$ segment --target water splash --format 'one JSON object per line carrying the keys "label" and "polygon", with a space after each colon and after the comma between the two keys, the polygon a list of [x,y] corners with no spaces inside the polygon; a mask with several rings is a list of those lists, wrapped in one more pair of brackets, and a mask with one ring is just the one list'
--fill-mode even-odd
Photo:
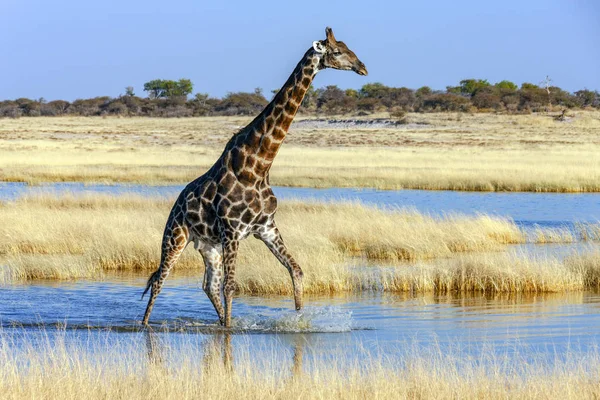
{"label": "water splash", "polygon": [[326,307],[307,307],[299,312],[281,309],[273,310],[267,314],[261,314],[249,315],[239,318],[233,320],[233,328],[245,331],[283,333],[330,333],[349,332],[352,328],[352,312],[333,306]]}

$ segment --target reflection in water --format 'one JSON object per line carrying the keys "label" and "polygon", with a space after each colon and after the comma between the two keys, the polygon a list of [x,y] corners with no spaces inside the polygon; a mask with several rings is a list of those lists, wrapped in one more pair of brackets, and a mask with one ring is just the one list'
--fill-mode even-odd
{"label": "reflection in water", "polygon": [[213,367],[218,361],[222,359],[222,364],[226,371],[233,372],[234,370],[234,358],[231,339],[232,335],[228,332],[223,332],[212,335],[211,339],[206,342],[205,347],[203,363],[204,368],[207,370]]}
{"label": "reflection in water", "polygon": [[159,365],[163,363],[163,347],[159,337],[150,326],[144,330],[144,334],[146,346],[147,354],[150,364]]}
{"label": "reflection in water", "polygon": [[[205,341],[203,355],[202,365],[205,370],[208,371],[221,362],[225,371],[232,373],[235,372],[235,366],[234,351],[232,341],[233,334],[226,331],[211,334],[209,340]],[[167,353],[167,346],[161,339],[158,333],[149,327],[144,330],[144,336],[146,347],[146,352],[150,365],[161,366],[165,363]],[[302,376],[303,368],[303,350],[306,339],[301,335],[294,337],[292,346],[293,352],[292,360],[290,370],[292,379],[296,379]]]}

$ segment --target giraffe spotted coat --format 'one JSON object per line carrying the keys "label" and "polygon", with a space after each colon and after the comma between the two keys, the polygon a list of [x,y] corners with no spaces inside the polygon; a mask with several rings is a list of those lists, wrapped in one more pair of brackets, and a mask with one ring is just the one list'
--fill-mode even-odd
{"label": "giraffe spotted coat", "polygon": [[269,184],[269,170],[308,89],[318,71],[327,68],[352,70],[364,76],[367,72],[364,65],[344,43],[336,41],[331,28],[326,28],[327,39],[315,42],[302,58],[285,84],[261,113],[248,125],[230,139],[220,157],[207,172],[186,186],[177,199],[169,215],[163,236],[160,268],[149,277],[145,293],[152,290],[142,324],[147,324],[154,304],[164,282],[175,263],[187,245],[192,242],[204,259],[205,269],[203,288],[213,305],[222,325],[230,327],[232,299],[235,291],[235,262],[240,241],[251,235],[261,240],[288,271],[292,279],[296,310],[302,309],[303,276],[302,269],[287,250],[274,219],[277,206],[277,200]]}

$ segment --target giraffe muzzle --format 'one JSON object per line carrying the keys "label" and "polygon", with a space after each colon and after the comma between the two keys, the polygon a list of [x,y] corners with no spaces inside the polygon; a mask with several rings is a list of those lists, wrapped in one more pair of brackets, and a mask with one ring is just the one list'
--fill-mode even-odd
{"label": "giraffe muzzle", "polygon": [[361,62],[359,61],[353,68],[353,70],[357,73],[362,76],[367,76],[368,74],[368,72],[365,65]]}

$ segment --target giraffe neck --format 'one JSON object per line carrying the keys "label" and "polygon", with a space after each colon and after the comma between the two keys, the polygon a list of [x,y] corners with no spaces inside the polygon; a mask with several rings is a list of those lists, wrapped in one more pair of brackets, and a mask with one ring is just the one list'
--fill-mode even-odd
{"label": "giraffe neck", "polygon": [[261,113],[248,125],[241,140],[236,144],[243,149],[243,154],[245,167],[253,170],[254,176],[263,177],[267,174],[274,159],[302,102],[305,95],[319,69],[320,56],[312,47],[305,54],[283,86]]}

